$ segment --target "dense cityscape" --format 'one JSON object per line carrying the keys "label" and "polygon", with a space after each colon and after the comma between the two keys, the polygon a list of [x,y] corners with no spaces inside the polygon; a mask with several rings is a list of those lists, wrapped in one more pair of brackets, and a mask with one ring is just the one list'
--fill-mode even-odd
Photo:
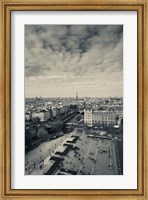
{"label": "dense cityscape", "polygon": [[96,98],[80,97],[77,91],[75,97],[68,97],[42,98],[44,97],[28,98],[25,99],[25,175],[39,175],[123,175],[123,97]]}
{"label": "dense cityscape", "polygon": [[24,171],[25,175],[123,175],[123,92],[123,24],[114,25],[108,24],[104,25],[98,24],[65,24],[58,25],[48,24],[26,24],[25,27],[25,166]]}

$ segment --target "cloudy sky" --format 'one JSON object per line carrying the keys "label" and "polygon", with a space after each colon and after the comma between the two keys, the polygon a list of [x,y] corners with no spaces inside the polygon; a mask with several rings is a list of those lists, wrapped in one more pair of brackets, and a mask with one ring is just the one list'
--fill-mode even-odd
{"label": "cloudy sky", "polygon": [[38,96],[49,97],[75,97],[77,91],[80,97],[99,97],[122,96],[123,90],[123,29],[122,25],[48,25],[26,25],[25,28],[25,97],[32,97]]}

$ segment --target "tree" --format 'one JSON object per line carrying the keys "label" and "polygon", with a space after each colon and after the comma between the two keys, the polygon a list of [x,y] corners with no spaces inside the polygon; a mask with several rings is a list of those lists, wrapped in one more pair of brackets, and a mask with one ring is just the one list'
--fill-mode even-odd
{"label": "tree", "polygon": [[38,129],[37,135],[39,139],[40,138],[43,140],[47,140],[49,136],[48,131],[47,133],[47,129],[46,131],[44,126],[40,126]]}
{"label": "tree", "polygon": [[32,118],[33,125],[34,124],[39,124],[40,122],[40,118],[38,117],[34,117],[36,118]]}
{"label": "tree", "polygon": [[65,124],[61,121],[59,120],[54,123],[56,132],[58,132],[63,131],[64,125]]}
{"label": "tree", "polygon": [[81,113],[80,115],[79,113],[76,117],[76,120],[79,121],[82,119]]}

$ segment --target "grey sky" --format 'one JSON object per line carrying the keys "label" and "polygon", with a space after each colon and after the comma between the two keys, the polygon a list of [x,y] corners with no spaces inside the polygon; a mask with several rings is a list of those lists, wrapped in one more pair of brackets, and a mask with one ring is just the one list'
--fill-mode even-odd
{"label": "grey sky", "polygon": [[76,92],[77,91],[81,97],[99,97],[118,96],[122,96],[123,90],[123,29],[122,25],[71,25],[73,26],[65,25],[26,25],[25,28],[25,96],[28,97],[42,96],[49,97],[74,97]]}

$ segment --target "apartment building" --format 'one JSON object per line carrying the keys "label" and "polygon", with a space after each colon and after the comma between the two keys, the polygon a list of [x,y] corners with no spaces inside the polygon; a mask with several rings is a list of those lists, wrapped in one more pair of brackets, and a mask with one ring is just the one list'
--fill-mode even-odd
{"label": "apartment building", "polygon": [[93,117],[93,113],[92,109],[84,109],[84,123],[89,126],[91,126],[89,127],[93,126],[93,119],[92,121]]}
{"label": "apartment building", "polygon": [[88,110],[84,110],[84,123],[89,126],[91,126],[89,127],[97,125],[100,126],[114,126],[116,123],[116,113],[113,111],[97,110],[93,111],[92,108],[90,111],[90,109]]}
{"label": "apartment building", "polygon": [[50,113],[47,111],[40,111],[32,113],[32,118],[39,118],[41,122],[47,121],[50,117]]}

